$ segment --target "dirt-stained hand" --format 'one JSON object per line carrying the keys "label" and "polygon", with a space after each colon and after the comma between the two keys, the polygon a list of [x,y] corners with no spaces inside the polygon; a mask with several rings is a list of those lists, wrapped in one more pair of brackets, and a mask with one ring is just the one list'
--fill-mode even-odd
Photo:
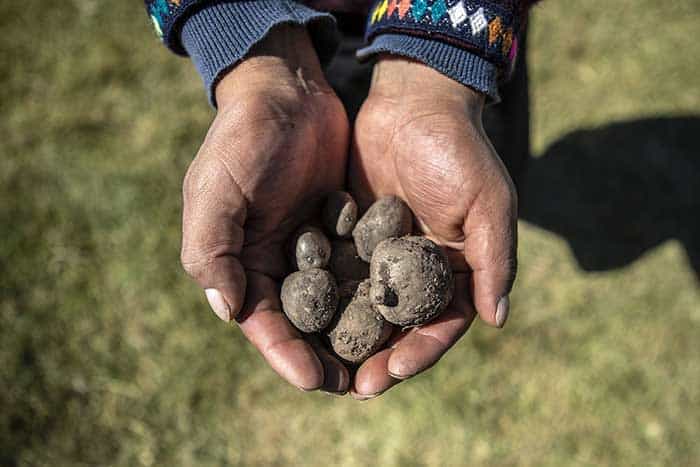
{"label": "dirt-stained hand", "polygon": [[305,390],[320,389],[342,393],[348,389],[349,377],[346,368],[326,352],[304,340],[281,312],[278,287],[287,270],[283,245],[288,237],[310,214],[324,193],[342,188],[345,178],[349,133],[349,127],[343,106],[326,82],[307,33],[301,28],[283,26],[272,32],[249,56],[222,79],[215,90],[219,110],[204,141],[184,180],[183,240],[181,258],[184,268],[204,290],[215,313],[224,321],[237,321],[243,332],[275,370],[290,383]]}
{"label": "dirt-stained hand", "polygon": [[421,63],[397,57],[383,56],[375,66],[371,90],[358,115],[353,134],[350,171],[351,189],[363,209],[379,196],[396,195],[407,201],[415,216],[420,230],[435,242],[445,247],[456,274],[455,298],[450,308],[433,323],[398,334],[392,341],[390,347],[368,359],[357,371],[352,391],[355,398],[366,399],[382,393],[395,384],[432,366],[468,329],[477,312],[483,321],[501,328],[509,314],[509,295],[516,272],[517,200],[512,181],[485,133],[481,122],[484,96],[444,76]]}

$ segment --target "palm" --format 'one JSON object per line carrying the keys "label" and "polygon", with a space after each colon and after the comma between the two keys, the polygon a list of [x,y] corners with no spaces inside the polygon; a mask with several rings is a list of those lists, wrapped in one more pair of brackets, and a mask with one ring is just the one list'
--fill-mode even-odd
{"label": "palm", "polygon": [[236,317],[244,334],[261,352],[275,370],[294,385],[306,389],[344,390],[349,379],[345,368],[321,349],[314,350],[291,326],[282,314],[279,299],[279,283],[288,271],[283,246],[290,234],[311,215],[314,206],[324,193],[341,188],[344,181],[349,128],[343,106],[334,94],[321,91],[302,95],[279,91],[257,95],[252,93],[237,99],[218,114],[197,157],[189,169],[184,188],[183,245],[182,257],[185,268],[205,289],[220,292],[228,310],[224,319]]}
{"label": "palm", "polygon": [[244,268],[263,273],[271,278],[280,279],[287,271],[282,245],[294,230],[312,215],[313,208],[324,193],[341,188],[345,177],[348,124],[341,105],[333,95],[311,96],[305,106],[285,109],[286,103],[253,102],[241,104],[248,107],[255,106],[258,118],[235,120],[240,113],[233,111],[234,118],[227,120],[226,127],[232,129],[231,134],[224,133],[218,136],[232,149],[224,157],[231,158],[231,177],[241,197],[241,205],[246,207],[246,216],[241,225],[244,232],[244,242],[240,257]]}
{"label": "palm", "polygon": [[[504,168],[481,128],[463,107],[448,100],[437,103],[433,100],[397,101],[369,95],[357,118],[352,146],[350,170],[351,188],[364,208],[379,196],[394,194],[405,200],[414,213],[421,232],[446,248],[456,274],[456,295],[451,308],[432,324],[402,333],[395,337],[392,347],[370,358],[356,373],[355,390],[365,394],[382,391],[404,378],[430,367],[466,331],[475,315],[474,304],[474,272],[486,270],[492,257],[482,252],[487,250],[495,218],[511,218],[514,207],[505,203],[505,210],[490,200],[502,198],[507,199],[512,188]],[[467,236],[473,237],[466,243]]]}
{"label": "palm", "polygon": [[[375,102],[368,100],[358,118],[353,148],[351,177],[354,189],[364,205],[380,195],[395,194],[401,197],[409,204],[423,233],[431,237],[439,243],[461,252],[463,248],[463,226],[474,202],[484,185],[483,173],[491,158],[489,146],[473,127],[466,122],[465,115],[448,110],[437,113],[429,111],[421,112],[420,106],[397,109],[381,101]],[[465,157],[464,150],[472,152],[472,157]]]}

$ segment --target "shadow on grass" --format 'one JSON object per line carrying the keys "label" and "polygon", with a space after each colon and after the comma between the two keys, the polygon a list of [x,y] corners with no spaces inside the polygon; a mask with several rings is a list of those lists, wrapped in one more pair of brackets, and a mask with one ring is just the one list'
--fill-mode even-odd
{"label": "shadow on grass", "polygon": [[700,277],[700,150],[697,142],[700,135],[700,117],[683,117],[679,118],[654,118],[615,123],[600,128],[574,131],[552,145],[542,157],[532,160],[524,181],[522,195],[521,218],[560,235],[567,239],[580,266],[587,271],[604,271],[627,265],[652,248],[669,239],[677,239],[683,244],[696,274]]}

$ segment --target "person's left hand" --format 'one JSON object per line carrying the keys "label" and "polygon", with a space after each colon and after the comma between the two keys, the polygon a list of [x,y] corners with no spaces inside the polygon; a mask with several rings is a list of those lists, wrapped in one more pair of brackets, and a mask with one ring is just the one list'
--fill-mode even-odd
{"label": "person's left hand", "polygon": [[446,249],[455,273],[455,297],[449,308],[436,320],[426,325],[397,334],[389,346],[364,362],[355,374],[353,397],[367,399],[382,393],[401,380],[411,377],[433,365],[468,329],[477,312],[485,322],[500,327],[504,325],[509,309],[509,293],[515,276],[516,260],[516,220],[517,202],[514,186],[482,127],[481,116],[485,97],[418,62],[385,56],[375,66],[372,86],[356,120],[351,155],[350,180],[351,190],[363,209],[379,196],[395,195],[407,202],[422,233]]}

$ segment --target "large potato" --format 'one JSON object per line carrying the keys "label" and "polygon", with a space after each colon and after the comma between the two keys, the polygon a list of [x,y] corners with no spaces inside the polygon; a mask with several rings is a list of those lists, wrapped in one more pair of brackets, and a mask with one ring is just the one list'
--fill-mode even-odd
{"label": "large potato", "polygon": [[452,299],[454,290],[453,275],[448,259],[440,247],[424,237],[409,236],[400,238],[391,238],[380,243],[374,251],[370,265],[370,278],[371,282],[370,299],[375,307],[388,322],[404,327],[420,325],[428,322],[444,311]]}

